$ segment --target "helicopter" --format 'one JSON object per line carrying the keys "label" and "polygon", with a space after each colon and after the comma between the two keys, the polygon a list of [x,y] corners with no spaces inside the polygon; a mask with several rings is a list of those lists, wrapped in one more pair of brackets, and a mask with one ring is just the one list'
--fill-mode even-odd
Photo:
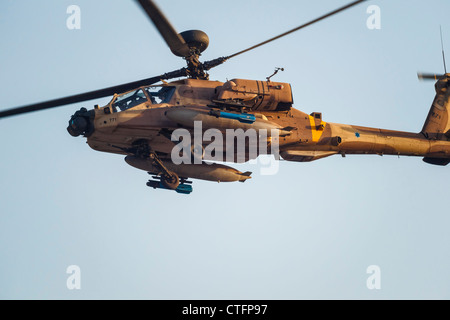
{"label": "helicopter", "polygon": [[[231,55],[204,62],[199,61],[201,54],[207,49],[209,42],[207,34],[199,30],[191,30],[178,33],[152,0],[138,0],[139,4],[154,24],[173,54],[184,59],[188,65],[184,68],[153,77],[116,86],[8,110],[0,112],[1,118],[109,96],[113,96],[112,100],[103,107],[97,105],[92,109],[81,108],[71,116],[67,130],[74,137],[83,136],[93,150],[124,155],[128,165],[147,171],[152,177],[147,183],[148,187],[171,190],[186,194],[192,193],[192,179],[220,182],[244,182],[252,177],[250,172],[241,172],[229,166],[208,161],[223,161],[225,152],[227,162],[246,162],[262,154],[273,153],[288,161],[308,162],[335,155],[367,154],[421,156],[426,163],[443,166],[450,163],[450,127],[448,113],[448,86],[449,74],[439,75],[420,74],[419,78],[436,80],[436,96],[421,132],[414,133],[324,122],[320,112],[307,114],[294,108],[291,84],[272,81],[270,76],[263,80],[232,79],[225,82],[209,80],[208,71],[232,58],[337,14],[368,0],[355,1],[273,38]],[[221,134],[226,134],[227,130],[239,131],[242,135],[235,137],[238,141],[244,135],[243,151],[233,142],[230,153],[224,139],[216,143]],[[211,139],[195,144],[196,131],[204,138],[208,130],[213,130],[215,149],[209,148]],[[256,140],[244,140],[247,132],[256,132]],[[184,162],[176,163],[177,151],[181,151]],[[191,135],[175,139],[180,130]],[[254,152],[254,145],[263,146]],[[166,81],[175,78],[184,78],[171,82]]]}

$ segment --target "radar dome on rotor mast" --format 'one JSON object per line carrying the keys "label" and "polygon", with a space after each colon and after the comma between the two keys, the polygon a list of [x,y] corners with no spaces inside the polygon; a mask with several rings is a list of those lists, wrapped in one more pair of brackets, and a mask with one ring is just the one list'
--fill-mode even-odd
{"label": "radar dome on rotor mast", "polygon": [[[179,35],[182,37],[193,53],[199,54],[206,50],[209,44],[209,39],[208,35],[204,32],[200,30],[190,30],[182,32]],[[176,50],[172,50],[172,47],[171,49],[172,53],[180,57],[186,57],[183,53]]]}

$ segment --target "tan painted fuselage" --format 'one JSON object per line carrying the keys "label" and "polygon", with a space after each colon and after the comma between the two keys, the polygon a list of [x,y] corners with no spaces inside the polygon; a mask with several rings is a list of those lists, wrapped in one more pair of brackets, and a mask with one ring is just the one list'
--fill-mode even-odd
{"label": "tan painted fuselage", "polygon": [[[137,140],[146,140],[153,150],[168,158],[178,141],[171,141],[171,133],[177,129],[184,128],[193,134],[196,121],[201,124],[202,133],[209,129],[214,129],[227,134],[227,130],[265,130],[278,129],[280,133],[278,142],[280,155],[286,160],[295,161],[310,161],[336,154],[346,155],[355,154],[367,154],[417,156],[435,159],[450,159],[450,143],[448,135],[448,92],[436,86],[437,94],[423,130],[419,133],[404,132],[324,122],[320,113],[307,114],[292,107],[292,95],[289,84],[244,80],[232,80],[225,83],[213,81],[187,79],[163,85],[176,88],[172,97],[167,103],[154,104],[149,100],[125,111],[114,112],[112,102],[104,107],[95,109],[94,132],[87,139],[88,144],[95,150],[114,153],[127,154],[126,150]],[[245,112],[254,115],[256,120],[252,123],[244,123],[237,120],[217,117],[210,114],[211,108],[220,108],[229,101],[237,101],[246,107]],[[245,160],[251,159],[248,142]],[[202,141],[205,148],[211,141]],[[426,131],[427,127],[431,127],[434,132]]]}

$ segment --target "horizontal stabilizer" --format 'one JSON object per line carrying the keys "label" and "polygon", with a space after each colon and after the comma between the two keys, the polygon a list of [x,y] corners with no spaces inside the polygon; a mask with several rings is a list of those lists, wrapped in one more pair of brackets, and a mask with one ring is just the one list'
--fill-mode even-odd
{"label": "horizontal stabilizer", "polygon": [[450,159],[446,158],[439,158],[425,157],[424,156],[423,161],[429,164],[435,165],[444,166],[448,165],[450,163]]}

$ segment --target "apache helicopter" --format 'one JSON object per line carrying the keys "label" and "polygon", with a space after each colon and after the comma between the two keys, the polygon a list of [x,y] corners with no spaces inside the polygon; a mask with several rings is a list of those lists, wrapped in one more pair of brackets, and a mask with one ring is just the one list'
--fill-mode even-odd
{"label": "apache helicopter", "polygon": [[[245,181],[250,178],[251,172],[241,172],[228,166],[207,161],[225,160],[205,151],[210,144],[203,141],[199,144],[189,142],[188,159],[194,162],[175,163],[172,156],[177,141],[173,136],[177,129],[185,129],[193,138],[188,141],[195,141],[195,133],[199,123],[201,136],[211,129],[223,134],[228,130],[254,130],[259,133],[257,139],[268,144],[256,152],[250,152],[255,142],[246,141],[244,151],[232,145],[232,162],[244,162],[257,157],[261,154],[275,153],[287,161],[308,162],[333,155],[362,154],[421,156],[426,163],[445,166],[450,162],[450,149],[449,84],[450,74],[439,75],[419,74],[419,78],[436,80],[436,95],[421,132],[413,133],[324,122],[320,113],[307,114],[293,108],[293,98],[290,84],[270,81],[278,69],[264,81],[237,79],[222,82],[209,80],[207,71],[234,57],[318,22],[368,0],[355,1],[289,31],[231,55],[204,62],[199,61],[201,53],[208,47],[209,37],[201,30],[191,30],[178,33],[152,0],[138,0],[139,4],[154,24],[172,52],[186,61],[187,67],[147,79],[26,106],[0,111],[0,118],[111,96],[112,100],[105,106],[92,109],[81,108],[71,116],[67,130],[73,137],[84,136],[92,149],[105,152],[125,155],[125,161],[132,166],[146,171],[153,177],[146,183],[149,187],[167,189],[186,194],[192,192],[191,179],[197,179],[220,182]],[[222,148],[213,151],[223,151],[228,147],[221,141]],[[172,82],[165,81],[174,78],[185,78]],[[277,149],[270,148],[276,140]],[[183,153],[187,142],[183,140]]]}

